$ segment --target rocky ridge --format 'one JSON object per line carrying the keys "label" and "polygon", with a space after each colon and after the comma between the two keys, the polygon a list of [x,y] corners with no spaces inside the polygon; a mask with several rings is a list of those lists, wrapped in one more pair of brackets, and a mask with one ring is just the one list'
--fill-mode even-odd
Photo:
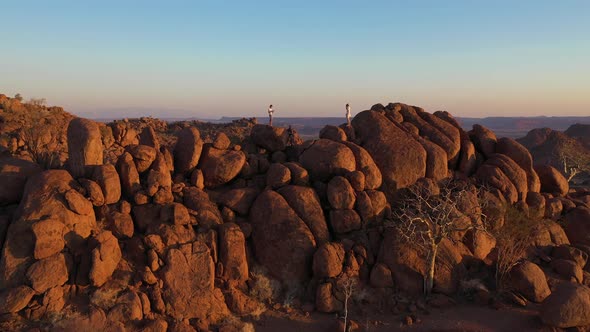
{"label": "rocky ridge", "polygon": [[[562,174],[551,166],[535,167],[530,152],[515,140],[499,138],[480,125],[465,133],[448,112],[429,113],[418,107],[392,102],[386,106],[379,104],[354,116],[352,126],[326,127],[317,140],[303,142],[287,129],[247,122],[250,132],[241,141],[220,131],[205,141],[199,129],[188,123],[174,131],[175,138],[160,134],[166,126],[153,119],[140,129],[123,120],[106,125],[83,119],[69,119],[66,128],[67,157],[56,169],[44,170],[31,161],[15,158],[18,148],[0,157],[0,183],[10,183],[0,189],[0,237],[3,241],[0,262],[0,312],[10,324],[56,328],[70,325],[125,330],[186,331],[224,329],[233,314],[246,322],[266,307],[288,297],[298,307],[323,312],[342,312],[347,280],[354,280],[358,287],[392,298],[399,293],[419,295],[423,290],[426,260],[419,248],[404,244],[389,223],[396,223],[392,211],[403,198],[405,188],[428,188],[435,191],[443,181],[459,181],[470,194],[453,217],[479,224],[482,218],[470,218],[467,211],[484,210],[490,228],[500,229],[512,221],[508,211],[517,211],[543,225],[530,241],[531,254],[509,273],[510,294],[523,301],[550,303],[559,314],[547,315],[546,323],[560,328],[589,325],[588,313],[578,314],[570,308],[586,300],[590,276],[587,260],[590,249],[590,193],[571,190]],[[438,261],[434,282],[435,300],[448,299],[464,291],[462,281],[490,277],[498,257],[495,237],[488,232],[458,232],[441,243],[440,250],[446,259]],[[79,313],[47,325],[46,319],[67,311]],[[558,284],[576,284],[565,290],[552,290]],[[489,290],[478,295],[491,300]],[[483,288],[494,289],[493,281]]]}

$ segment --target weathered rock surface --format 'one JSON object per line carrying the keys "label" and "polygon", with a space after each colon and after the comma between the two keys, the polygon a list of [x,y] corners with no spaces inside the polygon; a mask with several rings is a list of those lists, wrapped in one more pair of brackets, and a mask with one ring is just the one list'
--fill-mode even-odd
{"label": "weathered rock surface", "polygon": [[354,155],[356,163],[356,169],[366,175],[365,176],[365,189],[376,189],[380,187],[383,180],[381,173],[375,162],[369,153],[363,148],[351,142],[343,142],[343,144],[347,146]]}
{"label": "weathered rock surface", "polygon": [[114,166],[109,164],[110,165],[99,166],[95,166],[92,175],[92,179],[101,187],[105,201],[105,204],[113,204],[118,202],[121,196],[121,184],[119,176]]}
{"label": "weathered rock surface", "polygon": [[542,302],[545,298],[551,294],[546,277],[544,273],[539,266],[531,262],[525,261],[512,268],[509,274],[510,282],[511,287],[525,296],[529,300],[535,302]]}
{"label": "weathered rock surface", "polygon": [[476,148],[479,151],[487,158],[496,152],[496,146],[497,140],[496,136],[492,131],[485,127],[478,124],[474,124],[472,130],[468,133]]}
{"label": "weathered rock surface", "polygon": [[9,288],[25,284],[25,275],[35,256],[40,257],[47,257],[60,251],[62,247],[60,233],[60,227],[55,225],[43,226],[37,226],[36,237],[33,228],[35,224],[40,221],[44,223],[47,216],[51,216],[51,220],[63,223],[63,240],[71,252],[78,252],[84,245],[84,240],[90,236],[92,230],[97,228],[94,212],[87,215],[80,215],[67,208],[63,195],[69,190],[80,186],[66,170],[52,170],[43,172],[31,177],[27,182],[22,200],[14,220],[9,226],[0,261],[0,288]]}
{"label": "weathered rock surface", "polygon": [[284,166],[283,164],[277,163],[272,163],[270,166],[266,175],[266,185],[273,189],[277,189],[288,184],[291,180],[291,173],[288,167]]}
{"label": "weathered rock surface", "polygon": [[88,166],[103,165],[103,148],[100,130],[97,123],[88,119],[76,118],[69,122],[67,132],[68,152],[69,154],[68,167],[71,173],[75,178],[88,176]]}
{"label": "weathered rock surface", "polygon": [[160,143],[157,135],[153,127],[151,126],[146,126],[141,132],[139,136],[139,144],[142,145],[149,146],[155,149],[155,150],[159,150],[160,148]]}
{"label": "weathered rock surface", "polygon": [[239,188],[230,190],[222,194],[218,199],[218,203],[223,205],[243,216],[247,216],[251,207],[259,192],[257,188]]}
{"label": "weathered rock surface", "polygon": [[214,288],[214,280],[215,270],[213,261],[211,257],[209,248],[203,242],[194,242],[181,245],[178,249],[173,248],[168,251],[165,260],[166,264],[162,271],[163,289],[162,295],[166,305],[166,313],[177,319],[189,319],[196,318],[213,323],[217,323],[229,314],[220,290]]}
{"label": "weathered rock surface", "polygon": [[52,256],[42,259],[32,264],[27,271],[26,276],[32,288],[38,293],[42,293],[51,288],[63,285],[68,280],[69,276],[64,254],[57,254]]}
{"label": "weathered rock surface", "polygon": [[219,260],[223,266],[223,278],[226,280],[234,280],[240,282],[246,281],[249,277],[248,272],[248,265],[246,255],[246,241],[243,233],[238,225],[231,223],[227,223],[220,226],[219,231]]}
{"label": "weathered rock surface", "polygon": [[203,146],[203,141],[201,140],[200,133],[195,127],[189,127],[184,129],[179,133],[177,142],[174,151],[174,167],[177,172],[189,176],[190,174],[199,162]]}
{"label": "weathered rock surface", "polygon": [[336,126],[330,125],[326,125],[320,130],[319,137],[321,139],[328,139],[339,142],[348,140],[346,134],[343,129],[340,128]]}
{"label": "weathered rock surface", "polygon": [[203,173],[204,180],[204,184],[206,187],[213,188],[225,184],[235,178],[240,172],[246,161],[246,156],[242,151],[224,150],[220,150],[212,147],[204,151],[200,167]]}
{"label": "weathered rock surface", "polygon": [[573,283],[566,282],[558,285],[554,292],[543,301],[540,311],[540,316],[543,322],[548,325],[560,328],[566,328],[590,325],[590,289],[585,286]]}
{"label": "weathered rock surface", "polygon": [[527,195],[528,191],[528,184],[526,172],[516,163],[511,159],[507,156],[502,154],[497,153],[489,156],[489,158],[484,165],[490,165],[498,167],[506,176],[512,183],[517,192],[517,199],[522,201],[526,200]]}
{"label": "weathered rock surface", "polygon": [[[403,117],[405,122],[409,122],[418,128],[420,135],[427,138],[432,142],[439,146],[446,152],[449,163],[449,166],[454,167],[457,161],[459,150],[460,152],[460,141],[457,129],[445,123],[446,127],[445,129],[453,132],[448,134],[456,139],[450,138],[446,133],[442,131],[434,125],[435,121],[438,126],[444,124],[441,120],[417,108],[407,105],[403,105],[400,112]],[[426,118],[430,121],[425,121]]]}
{"label": "weathered rock surface", "polygon": [[354,206],[356,198],[355,192],[351,185],[347,179],[341,176],[336,176],[329,181],[327,188],[327,197],[330,204],[333,209],[352,209]]}
{"label": "weathered rock surface", "polygon": [[502,137],[497,140],[496,148],[496,152],[508,156],[515,162],[525,171],[527,175],[528,191],[535,192],[539,192],[541,188],[540,180],[533,167],[533,160],[529,151],[522,145],[513,139],[512,138]]}
{"label": "weathered rock surface", "polygon": [[281,127],[274,127],[267,125],[258,124],[253,127],[251,131],[250,137],[253,142],[257,145],[271,152],[280,151],[284,150],[286,148],[288,141],[288,134],[286,129]]}
{"label": "weathered rock surface", "polygon": [[74,189],[70,189],[65,193],[64,197],[67,203],[69,209],[80,215],[89,215],[93,213],[93,207],[91,202],[87,200],[84,196]]}
{"label": "weathered rock surface", "polygon": [[0,292],[0,314],[9,313],[15,313],[25,308],[29,302],[35,294],[35,291],[31,288],[27,286],[20,286],[15,288],[5,289]]}
{"label": "weathered rock surface", "polygon": [[229,148],[231,144],[231,142],[227,135],[223,132],[218,132],[212,144],[214,148],[224,150]]}
{"label": "weathered rock surface", "polygon": [[427,154],[423,147],[406,132],[399,128],[384,116],[376,112],[370,111],[365,111],[360,113],[353,119],[352,124],[362,147],[368,151],[379,168],[383,177],[383,185],[386,193],[391,193],[396,190],[407,186],[413,183],[418,179],[425,176],[426,170],[426,162]]}
{"label": "weathered rock surface", "polygon": [[355,230],[359,230],[362,226],[361,219],[357,212],[351,209],[343,209],[341,210],[330,210],[329,219],[330,217],[330,224],[334,232],[338,234],[342,234],[350,232]]}
{"label": "weathered rock surface", "polygon": [[149,169],[151,165],[156,158],[157,150],[151,146],[143,145],[130,145],[126,147],[126,152],[130,153],[135,163],[137,171],[140,173],[142,173]]}
{"label": "weathered rock surface", "polygon": [[378,263],[374,265],[370,275],[370,283],[372,287],[380,288],[393,287],[394,285],[391,270],[385,265],[381,263]]}
{"label": "weathered rock surface", "polygon": [[32,225],[31,229],[34,235],[34,258],[38,260],[49,257],[62,251],[65,245],[64,237],[65,227],[63,223],[59,221],[50,219],[46,219],[37,222]]}
{"label": "weathered rock surface", "polygon": [[91,240],[91,245],[95,247],[91,251],[91,267],[89,276],[92,286],[99,287],[106,283],[115,270],[122,256],[118,241],[112,234],[110,231],[103,231]]}
{"label": "weathered rock surface", "polygon": [[186,207],[197,212],[196,218],[198,223],[204,226],[209,227],[220,224],[223,222],[221,214],[217,206],[210,199],[208,194],[202,190],[195,187],[186,187],[183,191],[183,202]]}
{"label": "weathered rock surface", "polygon": [[338,175],[344,175],[348,172],[356,169],[355,157],[352,151],[345,145],[331,140],[324,139],[320,139],[312,143],[303,151],[299,158],[301,164],[309,173],[312,180],[327,181],[331,176]]}
{"label": "weathered rock surface", "polygon": [[541,186],[541,191],[559,196],[563,196],[567,194],[569,190],[569,185],[567,181],[563,175],[559,171],[553,167],[549,165],[535,165],[535,170],[540,178]]}
{"label": "weathered rock surface", "polygon": [[316,242],[313,235],[303,220],[297,215],[280,194],[271,190],[267,190],[260,194],[252,206],[250,214],[250,221],[253,227],[252,237],[256,259],[270,271],[271,275],[284,281],[306,281],[311,275],[311,264]]}
{"label": "weathered rock surface", "polygon": [[474,177],[481,183],[497,189],[501,192],[506,199],[508,201],[512,204],[517,202],[519,197],[519,193],[513,183],[507,175],[498,167],[491,164],[485,164],[479,167]]}
{"label": "weathered rock surface", "polygon": [[116,169],[120,177],[121,185],[123,193],[126,197],[131,198],[141,189],[140,178],[132,155],[126,152],[120,156],[116,165]]}
{"label": "weathered rock surface", "polygon": [[288,162],[283,164],[288,167],[290,171],[291,175],[291,184],[301,186],[305,186],[309,185],[309,172],[298,163],[292,162]]}
{"label": "weathered rock surface", "polygon": [[286,201],[294,211],[305,223],[311,232],[317,244],[321,244],[329,241],[330,235],[320,201],[316,193],[312,188],[308,187],[290,185],[279,189],[278,192]]}
{"label": "weathered rock surface", "polygon": [[318,248],[313,257],[313,275],[317,278],[332,278],[338,276],[342,271],[345,255],[345,253],[343,245],[339,243],[326,243]]}

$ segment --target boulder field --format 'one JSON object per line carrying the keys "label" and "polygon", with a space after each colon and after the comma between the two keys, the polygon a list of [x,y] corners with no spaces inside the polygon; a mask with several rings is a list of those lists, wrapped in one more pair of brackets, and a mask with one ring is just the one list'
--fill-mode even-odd
{"label": "boulder field", "polygon": [[434,283],[434,293],[447,298],[466,292],[465,281],[479,279],[488,283],[483,289],[492,289],[500,242],[494,235],[514,219],[507,213],[516,211],[538,221],[539,229],[527,241],[528,253],[506,276],[505,290],[522,301],[540,303],[544,323],[559,328],[590,325],[590,269],[587,262],[590,251],[590,193],[571,191],[562,174],[550,166],[536,165],[527,149],[514,140],[496,137],[492,131],[478,125],[466,133],[448,112],[429,113],[418,107],[393,102],[386,106],[379,104],[354,116],[351,126],[326,126],[318,139],[303,142],[294,132],[257,123],[240,143],[231,140],[222,131],[206,142],[197,128],[189,125],[175,132],[173,143],[163,139],[159,128],[150,125],[139,132],[120,121],[108,125],[109,130],[90,120],[75,118],[67,126],[67,148],[69,156],[61,169],[44,170],[35,163],[5,154],[0,157],[0,312],[4,320],[29,327],[52,318],[55,326],[74,326],[123,331],[206,331],[224,327],[230,317],[254,317],[267,307],[288,298],[297,306],[322,312],[342,312],[348,280],[369,291],[400,293],[421,296],[427,260],[420,248],[402,243],[399,234],[388,225],[397,221],[393,210],[402,202],[409,187],[438,192],[441,181],[459,181],[470,189],[451,216],[469,224],[487,223],[488,231],[457,231],[440,243]]}

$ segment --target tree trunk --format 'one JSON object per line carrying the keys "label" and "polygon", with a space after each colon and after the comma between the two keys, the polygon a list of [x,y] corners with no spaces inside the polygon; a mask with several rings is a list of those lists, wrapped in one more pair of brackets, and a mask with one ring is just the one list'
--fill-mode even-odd
{"label": "tree trunk", "polygon": [[427,297],[431,294],[433,288],[435,268],[436,257],[437,255],[438,245],[433,243],[431,246],[427,260],[427,269],[425,279],[424,288],[424,292]]}

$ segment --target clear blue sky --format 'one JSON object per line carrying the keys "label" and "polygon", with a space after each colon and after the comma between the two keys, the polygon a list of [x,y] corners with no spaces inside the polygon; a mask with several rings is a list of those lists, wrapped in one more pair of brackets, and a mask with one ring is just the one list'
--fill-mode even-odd
{"label": "clear blue sky", "polygon": [[13,94],[19,92],[26,97],[45,97],[50,104],[64,105],[68,111],[81,115],[131,116],[130,108],[138,108],[147,115],[216,117],[227,116],[265,116],[267,104],[274,103],[278,116],[341,116],[348,101],[356,113],[378,102],[399,101],[421,106],[430,111],[443,109],[460,116],[555,115],[590,115],[590,1],[441,1],[279,1],[56,1],[0,0],[1,15],[0,22],[0,93]]}

